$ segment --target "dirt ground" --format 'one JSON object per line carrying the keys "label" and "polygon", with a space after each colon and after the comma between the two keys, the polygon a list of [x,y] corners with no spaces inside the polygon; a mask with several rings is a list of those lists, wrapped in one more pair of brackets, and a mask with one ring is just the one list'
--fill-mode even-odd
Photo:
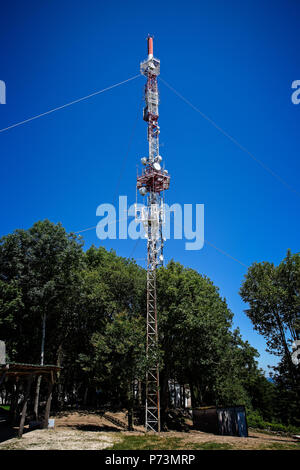
{"label": "dirt ground", "polygon": [[[126,431],[126,418],[125,413],[105,413],[74,411],[59,414],[55,416],[55,428],[44,430],[38,429],[30,431],[26,425],[22,439],[15,438],[0,440],[0,450],[22,449],[39,450],[96,450],[109,448],[114,444],[121,441],[123,436],[145,436],[144,428],[136,426],[132,432]],[[207,443],[228,444],[234,449],[252,450],[257,449],[271,449],[285,446],[289,448],[299,448],[299,442],[296,438],[277,435],[271,435],[249,430],[249,438],[242,438],[231,436],[222,436],[201,432],[192,429],[188,432],[177,432],[173,431],[160,433],[161,438],[179,438],[183,449],[188,444],[191,449],[194,444],[196,449],[199,444]]]}

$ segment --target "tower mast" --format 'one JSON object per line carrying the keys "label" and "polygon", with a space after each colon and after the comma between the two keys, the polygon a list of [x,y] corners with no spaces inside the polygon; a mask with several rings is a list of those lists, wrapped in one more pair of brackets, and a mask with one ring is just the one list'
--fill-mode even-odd
{"label": "tower mast", "polygon": [[153,56],[153,39],[150,35],[147,40],[148,44],[148,58],[140,64],[140,71],[147,79],[145,87],[145,107],[143,113],[143,118],[148,124],[147,134],[149,147],[149,155],[141,159],[144,168],[141,176],[137,176],[137,188],[142,196],[147,196],[147,202],[141,212],[139,220],[143,221],[147,239],[147,337],[146,350],[148,361],[148,367],[146,375],[146,392],[145,421],[146,431],[160,432],[160,408],[159,385],[159,364],[157,355],[158,343],[157,305],[156,286],[156,269],[163,264],[163,244],[162,227],[164,220],[164,210],[162,192],[169,188],[170,178],[167,171],[161,167],[162,158],[159,153],[159,137],[160,129],[158,123],[159,111],[158,113],[159,98],[157,78],[160,72],[160,61]]}

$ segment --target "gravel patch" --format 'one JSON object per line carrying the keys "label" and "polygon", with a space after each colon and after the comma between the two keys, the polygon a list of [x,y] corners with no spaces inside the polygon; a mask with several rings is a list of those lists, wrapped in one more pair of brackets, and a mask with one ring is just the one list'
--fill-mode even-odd
{"label": "gravel patch", "polygon": [[112,446],[116,439],[112,436],[100,432],[71,430],[67,429],[53,430],[36,430],[25,433],[21,439],[15,438],[0,443],[0,450],[101,450]]}

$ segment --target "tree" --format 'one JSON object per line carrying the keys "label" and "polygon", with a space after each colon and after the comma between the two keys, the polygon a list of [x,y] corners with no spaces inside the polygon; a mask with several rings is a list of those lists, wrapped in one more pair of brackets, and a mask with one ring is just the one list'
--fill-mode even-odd
{"label": "tree", "polygon": [[[277,421],[281,422],[287,425],[293,425],[299,427],[300,423],[299,395],[298,390],[294,388],[293,380],[289,373],[289,367],[288,367],[285,355],[278,364],[273,369],[275,373],[272,374],[275,388],[274,407],[274,415]],[[298,379],[299,381],[299,374]]]}
{"label": "tree", "polygon": [[277,267],[272,263],[267,262],[255,263],[249,268],[244,281],[240,290],[240,294],[243,300],[248,303],[250,308],[245,311],[247,315],[251,320],[256,330],[265,337],[267,344],[267,351],[281,357],[284,361],[294,388],[299,390],[299,374],[291,359],[291,355],[290,344],[292,339],[296,339],[299,326],[299,321],[300,301],[299,297],[300,277],[300,254],[291,255],[289,250],[286,257]]}
{"label": "tree", "polygon": [[[112,390],[111,378],[100,372],[99,366],[95,376],[95,349],[94,342],[95,336],[99,335],[109,341],[114,341],[106,336],[114,332],[113,326],[115,321],[119,320],[120,313],[128,319],[141,318],[145,310],[143,306],[145,302],[145,271],[131,260],[117,256],[114,251],[108,251],[101,247],[91,246],[84,255],[84,266],[80,273],[81,281],[80,295],[76,298],[72,309],[73,315],[71,332],[65,343],[64,350],[64,367],[62,381],[67,384],[70,390],[72,382],[83,397],[83,403],[92,402],[95,398],[96,390],[99,386],[109,399],[112,399],[111,393],[105,393]],[[115,399],[120,398],[115,386]],[[120,390],[124,390],[123,383],[119,383]],[[123,400],[127,397],[123,394]]]}
{"label": "tree", "polygon": [[[133,381],[145,382],[146,368],[155,358],[146,356],[146,271],[133,261],[119,256],[115,252],[93,246],[83,253],[81,240],[66,232],[60,224],[54,224],[46,220],[35,224],[29,230],[18,230],[0,240],[0,315],[1,339],[5,340],[10,361],[37,363],[41,362],[54,363],[63,367],[53,397],[54,404],[62,405],[66,399],[69,404],[95,405],[96,393],[101,389],[105,402],[118,403],[128,409],[129,427],[132,429]],[[159,348],[155,353],[159,358],[160,370],[162,426],[169,403],[168,386],[170,378],[182,385],[189,384],[192,394],[192,407],[208,404],[224,405],[243,404],[253,408],[270,407],[266,395],[268,387],[256,362],[257,352],[247,341],[243,341],[238,330],[231,331],[233,315],[218,289],[208,277],[172,261],[164,268],[160,268],[157,273]],[[289,289],[281,292],[285,300],[281,302],[282,316],[287,325],[299,314],[298,258],[291,255],[287,262],[282,264],[277,277],[281,284],[288,284]],[[288,381],[281,375],[282,381],[287,388]],[[35,394],[38,402],[39,382]]]}
{"label": "tree", "polygon": [[[61,325],[61,320],[66,303],[71,299],[74,292],[74,285],[77,281],[77,269],[80,265],[82,257],[81,244],[77,239],[75,235],[67,234],[61,224],[54,224],[45,220],[35,223],[29,230],[17,230],[13,233],[3,237],[0,241],[0,256],[1,276],[6,286],[6,294],[13,289],[15,296],[13,303],[19,307],[13,309],[13,316],[9,318],[11,325],[15,325],[15,342],[14,349],[10,351],[14,360],[19,362],[44,363],[47,318],[51,315],[53,321],[55,316],[56,322]],[[55,347],[59,338],[63,333],[58,331],[54,320],[55,335],[48,334],[52,344],[49,348],[48,360],[56,361]],[[37,414],[40,384],[40,377],[37,382],[35,406],[35,413]],[[12,311],[12,303],[5,302],[6,307]],[[53,344],[53,338],[57,339]],[[10,343],[11,338],[7,338]]]}
{"label": "tree", "polygon": [[168,381],[172,378],[183,384],[189,384],[192,396],[192,407],[196,407],[201,405],[242,403],[247,401],[247,394],[244,384],[246,377],[242,380],[241,375],[246,373],[246,365],[252,361],[257,352],[241,340],[238,331],[231,332],[233,314],[229,309],[225,300],[221,298],[218,289],[209,278],[201,275],[197,272],[172,261],[166,268],[161,268],[158,272],[158,308],[160,343],[163,354],[163,361],[161,373],[161,394],[162,420],[164,421],[168,404]]}
{"label": "tree", "polygon": [[300,253],[293,254],[288,249],[286,257],[278,266],[278,276],[282,285],[284,286],[284,302],[282,302],[282,308],[285,322],[290,332],[291,337],[293,340],[300,339]]}
{"label": "tree", "polygon": [[133,385],[135,380],[144,378],[145,374],[146,355],[145,354],[145,329],[141,317],[132,316],[124,311],[115,315],[112,320],[107,322],[105,329],[101,332],[94,333],[91,339],[91,343],[94,349],[94,353],[92,357],[88,357],[82,356],[82,363],[86,363],[85,368],[87,371],[92,372],[94,383],[99,386],[104,390],[110,391],[110,398],[117,399],[121,403],[125,404],[128,411],[128,429],[133,430]]}
{"label": "tree", "polygon": [[1,339],[6,339],[6,347],[9,352],[10,360],[16,355],[18,344],[18,339],[15,334],[18,328],[16,319],[18,318],[18,312],[23,310],[22,294],[21,290],[18,286],[17,281],[14,279],[9,280],[2,275],[2,279],[0,279],[0,317]]}

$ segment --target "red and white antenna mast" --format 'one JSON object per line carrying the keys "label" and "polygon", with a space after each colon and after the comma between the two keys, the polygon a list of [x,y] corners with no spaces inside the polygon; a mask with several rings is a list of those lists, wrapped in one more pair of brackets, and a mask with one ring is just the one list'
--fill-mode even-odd
{"label": "red and white antenna mast", "polygon": [[146,431],[160,432],[160,408],[159,385],[159,366],[157,353],[158,349],[157,303],[156,294],[156,269],[163,264],[163,240],[162,227],[164,220],[164,210],[162,192],[169,188],[170,180],[167,170],[162,169],[162,158],[159,153],[159,137],[160,129],[158,123],[159,111],[158,113],[159,98],[157,78],[160,72],[160,61],[153,56],[153,38],[148,36],[148,58],[140,66],[141,73],[146,76],[147,80],[145,87],[145,107],[143,113],[143,118],[148,124],[148,131],[149,155],[140,159],[144,167],[141,175],[137,177],[137,188],[142,196],[147,196],[147,202],[139,214],[138,221],[142,221],[145,229],[147,241],[147,357],[151,364],[148,368],[146,379],[146,418],[145,423]]}

